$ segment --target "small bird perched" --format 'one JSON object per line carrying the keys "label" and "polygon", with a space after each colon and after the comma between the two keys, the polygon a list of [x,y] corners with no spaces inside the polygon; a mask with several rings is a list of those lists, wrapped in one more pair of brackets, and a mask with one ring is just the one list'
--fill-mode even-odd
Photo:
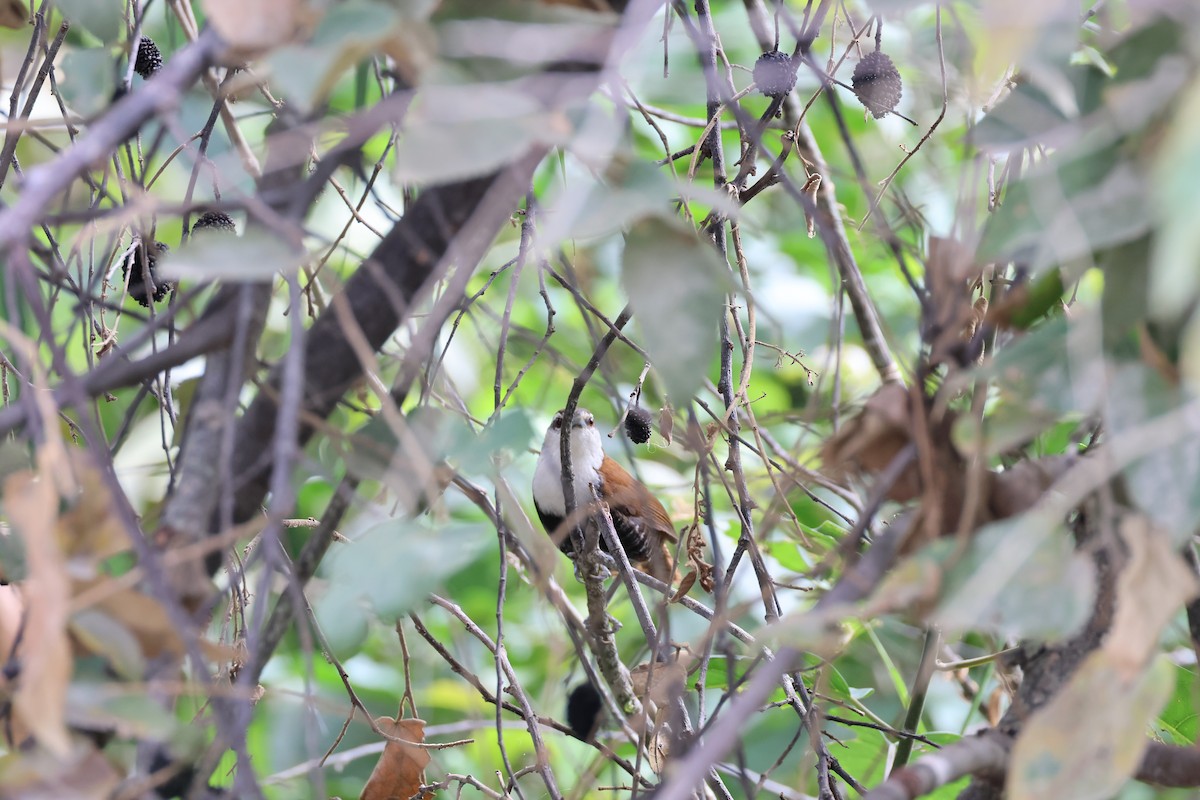
{"label": "small bird perched", "polygon": [[[634,478],[618,463],[604,454],[600,435],[591,412],[579,407],[571,419],[570,448],[576,508],[580,510],[578,520],[591,513],[592,485],[609,509],[617,536],[630,562],[645,572],[670,585],[674,575],[672,546],[678,539],[665,508],[643,484]],[[566,510],[563,493],[560,440],[564,416],[560,410],[547,430],[533,479],[533,494],[535,506],[543,526],[568,557],[575,558],[569,525],[564,525]],[[599,544],[606,553],[609,549],[602,535]]]}

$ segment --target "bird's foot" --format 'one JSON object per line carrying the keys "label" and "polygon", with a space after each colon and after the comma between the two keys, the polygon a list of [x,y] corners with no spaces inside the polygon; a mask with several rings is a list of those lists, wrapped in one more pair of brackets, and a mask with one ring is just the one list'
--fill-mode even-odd
{"label": "bird's foot", "polygon": [[[619,565],[611,555],[602,551],[596,551],[594,560],[588,560],[586,566],[580,559],[573,562],[575,579],[581,583],[586,583],[588,576],[601,581],[608,579],[619,571]],[[583,571],[588,567],[593,570],[590,574]]]}

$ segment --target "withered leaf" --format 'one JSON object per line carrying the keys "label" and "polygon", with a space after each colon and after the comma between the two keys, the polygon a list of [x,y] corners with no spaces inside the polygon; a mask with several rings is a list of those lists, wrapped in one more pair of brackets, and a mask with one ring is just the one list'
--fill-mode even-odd
{"label": "withered leaf", "polygon": [[0,26],[12,29],[20,29],[29,25],[30,17],[28,9],[22,0],[1,0],[0,5]]}
{"label": "withered leaf", "polygon": [[65,560],[55,533],[58,493],[50,481],[29,471],[12,474],[4,483],[4,507],[15,530],[25,543],[28,575],[21,585],[22,600],[26,611],[25,631],[19,650],[21,669],[12,703],[15,715],[43,746],[62,757],[70,751],[70,740],[65,721],[66,694],[73,667],[67,630],[71,590]]}
{"label": "withered leaf", "polygon": [[303,0],[259,0],[249,3],[239,0],[203,0],[202,5],[208,20],[226,43],[241,57],[249,57],[290,41],[313,27],[319,18],[313,6]]}
{"label": "withered leaf", "polygon": [[1125,681],[1133,681],[1157,651],[1160,634],[1170,619],[1182,605],[1197,594],[1198,584],[1193,572],[1176,552],[1168,535],[1163,531],[1154,529],[1147,517],[1129,513],[1121,522],[1119,532],[1128,550],[1128,561],[1117,577],[1116,606],[1112,623],[1102,645],[1114,667]]}
{"label": "withered leaf", "polygon": [[[431,761],[427,749],[413,745],[389,740],[364,787],[360,800],[409,800],[420,794],[424,780],[423,771]],[[396,719],[381,717],[376,719],[377,726],[388,734],[413,743],[424,743],[424,721],[419,719]],[[432,792],[425,792],[421,800],[432,797]]]}

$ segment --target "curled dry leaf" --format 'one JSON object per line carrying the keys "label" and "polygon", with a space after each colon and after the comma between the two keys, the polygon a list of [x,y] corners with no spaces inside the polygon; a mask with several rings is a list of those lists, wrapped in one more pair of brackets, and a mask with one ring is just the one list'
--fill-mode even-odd
{"label": "curled dry leaf", "polygon": [[963,345],[971,340],[986,314],[987,302],[983,297],[973,305],[971,301],[972,287],[978,283],[980,270],[975,264],[973,252],[955,238],[930,237],[926,274],[934,333],[930,359],[932,364],[959,363]]}
{"label": "curled dry leaf", "polygon": [[680,652],[673,660],[665,662],[643,663],[630,670],[630,679],[634,694],[644,701],[650,700],[660,707],[665,705],[682,692],[687,675],[687,668],[693,658],[687,652]]}
{"label": "curled dry leaf", "polygon": [[[15,585],[0,585],[0,653],[11,654],[23,619],[23,606],[19,592]],[[24,741],[30,733],[20,719],[13,719],[9,737],[16,742]],[[10,696],[9,679],[4,673],[0,671],[0,696]]]}
{"label": "curled dry leaf", "polygon": [[995,519],[1000,520],[1022,513],[1033,507],[1045,491],[1080,459],[1075,454],[1065,454],[1020,462],[1006,470],[994,474],[991,483],[989,509]]}
{"label": "curled dry leaf", "polygon": [[668,446],[672,443],[672,437],[674,426],[674,416],[669,406],[665,406],[660,409],[658,421],[658,430]]}
{"label": "curled dry leaf", "polygon": [[29,25],[30,17],[28,9],[22,0],[0,0],[0,26],[12,29],[20,29]]}
{"label": "curled dry leaf", "polygon": [[1102,644],[1102,648],[1123,680],[1134,681],[1157,651],[1161,632],[1174,614],[1187,602],[1195,596],[1200,588],[1194,573],[1177,553],[1165,531],[1155,529],[1146,517],[1129,513],[1121,522],[1119,531],[1128,551],[1128,560],[1117,577],[1116,606],[1112,623]]}
{"label": "curled dry leaf", "polygon": [[[422,792],[421,788],[424,784],[423,770],[431,762],[427,749],[415,745],[389,740],[363,790],[360,800],[409,800],[414,797],[423,800],[432,797],[432,792]],[[419,719],[396,719],[381,717],[376,719],[377,726],[386,733],[409,742],[424,744],[424,721]]]}
{"label": "curled dry leaf", "polygon": [[[644,732],[643,745],[652,769],[656,774],[662,774],[670,754],[670,732],[665,723],[670,713],[670,703],[684,692],[688,667],[694,658],[688,651],[679,651],[672,660],[643,663],[629,671],[633,692],[645,703],[653,702],[654,706],[654,716]],[[642,728],[646,721],[641,714],[629,722],[635,730]]]}
{"label": "curled dry leaf", "polygon": [[103,753],[88,741],[77,741],[68,754],[60,757],[34,751],[21,753],[20,765],[6,764],[1,795],[7,800],[44,800],[66,798],[73,800],[103,800],[113,796],[113,791],[120,782],[121,776]]}
{"label": "curled dry leaf", "polygon": [[77,479],[78,493],[70,508],[60,516],[58,525],[61,548],[70,561],[73,574],[94,574],[99,561],[130,549],[130,541],[123,526],[113,513],[111,495],[101,473],[80,457],[73,459],[73,469]]}
{"label": "curled dry leaf", "polygon": [[253,3],[242,0],[203,0],[202,4],[208,20],[224,41],[234,51],[231,57],[235,61],[247,59],[305,35],[313,29],[321,16],[314,6],[304,0],[257,0]]}
{"label": "curled dry leaf", "polygon": [[70,751],[70,740],[65,721],[66,695],[72,671],[72,661],[67,630],[71,589],[64,556],[55,529],[58,494],[51,481],[27,471],[12,474],[4,483],[4,508],[16,532],[24,541],[28,573],[20,588],[26,615],[24,634],[18,651],[20,670],[12,703],[14,715],[43,746],[61,757]]}
{"label": "curled dry leaf", "polygon": [[[692,525],[687,528],[685,535],[685,542],[687,557],[687,561],[694,571],[688,575],[696,575],[702,589],[707,593],[711,594],[715,587],[714,574],[715,570],[713,565],[705,560],[704,555],[705,542],[702,533],[697,525]],[[676,600],[686,594],[691,584],[685,576],[684,581],[687,585],[686,589],[682,586],[672,601]]]}
{"label": "curled dry leaf", "polygon": [[[877,391],[856,416],[850,419],[836,435],[828,440],[822,453],[828,471],[838,477],[853,475],[877,476],[886,469],[909,443],[918,445],[917,455],[887,490],[886,498],[900,503],[923,498],[921,525],[915,527],[900,549],[904,554],[939,536],[954,534],[963,523],[969,531],[989,522],[1014,516],[1031,508],[1051,485],[1079,460],[1071,454],[1022,462],[1002,472],[972,471],[951,441],[954,413],[930,414],[924,419],[913,418],[911,391],[897,384],[886,384]],[[971,493],[971,479],[981,480]],[[917,431],[929,431],[924,439],[918,438]]]}
{"label": "curled dry leaf", "polygon": [[[155,599],[131,588],[123,588],[115,592],[106,593],[90,607],[104,614],[117,622],[136,638],[146,658],[153,659],[165,653],[180,655],[185,651],[178,631],[172,623],[163,607]],[[75,594],[89,593],[106,583],[108,579],[95,579],[76,583]]]}
{"label": "curled dry leaf", "polygon": [[669,602],[677,602],[688,593],[696,581],[698,573],[694,570],[685,574],[681,580],[678,587],[675,592],[671,597]]}
{"label": "curled dry leaf", "polygon": [[[889,383],[881,387],[867,402],[864,408],[844,425],[838,433],[826,442],[822,452],[823,460],[831,472],[842,476],[856,473],[872,475],[884,471],[904,447],[910,443],[913,426],[910,411],[909,390],[901,384]],[[912,462],[888,490],[887,498],[899,502],[906,502],[921,496],[921,485],[918,467]]]}

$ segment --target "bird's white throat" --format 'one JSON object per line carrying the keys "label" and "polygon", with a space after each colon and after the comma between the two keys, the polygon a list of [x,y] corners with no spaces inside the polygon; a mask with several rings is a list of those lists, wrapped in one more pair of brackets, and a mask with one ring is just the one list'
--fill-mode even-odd
{"label": "bird's white throat", "polygon": [[[570,447],[575,499],[577,508],[592,499],[590,484],[599,487],[600,479],[599,470],[604,458],[603,448],[599,431],[592,425],[572,426]],[[552,425],[545,436],[533,479],[533,494],[535,502],[542,512],[562,516],[566,511],[562,488],[562,473],[560,453],[560,429]]]}

